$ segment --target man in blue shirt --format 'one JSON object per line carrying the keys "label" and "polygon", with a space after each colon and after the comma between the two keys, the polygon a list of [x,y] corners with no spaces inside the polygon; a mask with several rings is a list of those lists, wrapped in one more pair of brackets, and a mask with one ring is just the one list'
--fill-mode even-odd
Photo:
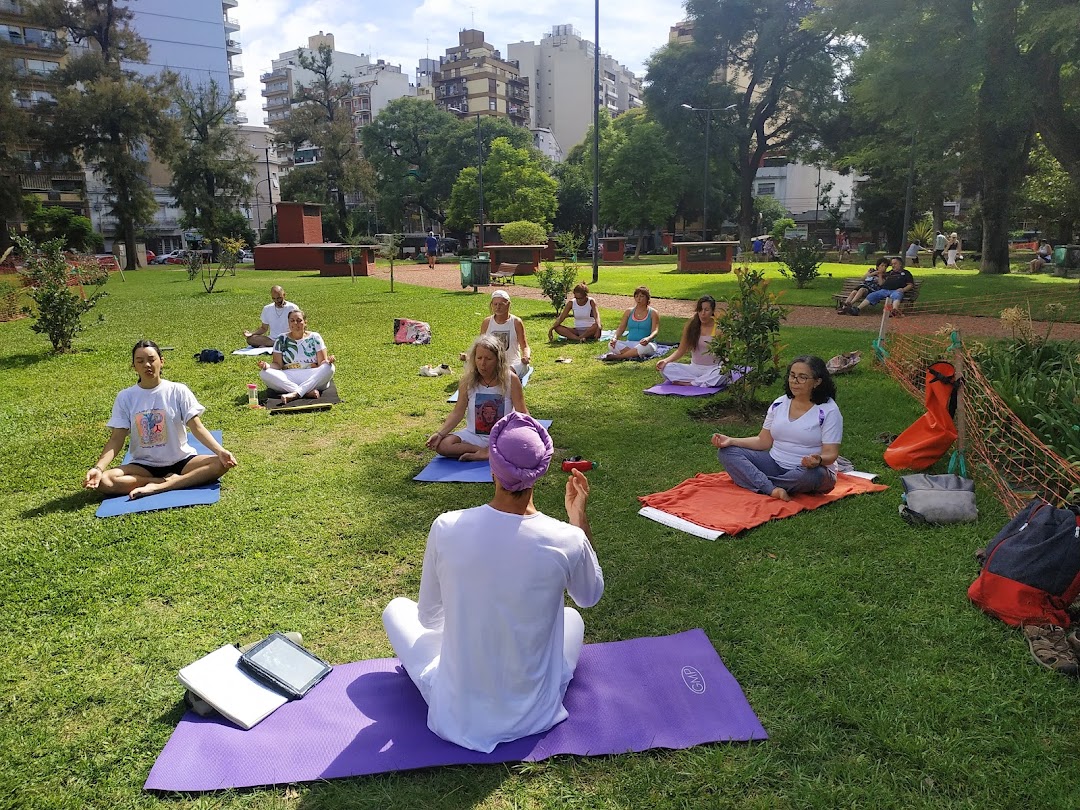
{"label": "man in blue shirt", "polygon": [[429,231],[425,244],[426,244],[426,248],[429,268],[434,269],[438,250],[438,240],[434,235],[433,231]]}

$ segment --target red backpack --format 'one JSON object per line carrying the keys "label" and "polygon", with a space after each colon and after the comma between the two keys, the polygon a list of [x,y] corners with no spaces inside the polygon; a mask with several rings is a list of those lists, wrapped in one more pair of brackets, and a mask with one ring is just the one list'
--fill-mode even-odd
{"label": "red backpack", "polygon": [[991,540],[984,553],[982,572],[968,589],[968,597],[984,611],[1010,625],[1030,624],[1069,626],[1070,618],[1067,609],[1080,591],[1080,507],[1057,508],[1036,497]]}

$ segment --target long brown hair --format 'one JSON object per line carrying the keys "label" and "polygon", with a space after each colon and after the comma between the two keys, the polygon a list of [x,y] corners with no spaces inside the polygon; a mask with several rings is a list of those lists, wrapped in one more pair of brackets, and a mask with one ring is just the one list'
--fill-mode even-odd
{"label": "long brown hair", "polygon": [[689,321],[687,331],[687,339],[690,349],[695,350],[700,339],[702,326],[701,321],[699,316],[704,303],[709,303],[712,305],[714,316],[716,308],[716,301],[714,297],[710,295],[702,295],[697,301],[694,314]]}

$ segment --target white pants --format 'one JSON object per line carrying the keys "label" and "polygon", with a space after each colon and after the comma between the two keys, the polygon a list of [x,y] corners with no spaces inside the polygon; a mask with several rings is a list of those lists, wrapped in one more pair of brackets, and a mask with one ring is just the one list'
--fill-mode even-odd
{"label": "white pants", "polygon": [[[395,653],[413,682],[428,702],[427,686],[430,682],[430,672],[437,669],[441,651],[442,631],[425,629],[418,619],[418,604],[411,599],[399,597],[392,600],[384,610],[382,616],[384,627]],[[584,624],[580,614],[572,608],[564,607],[564,636],[563,651],[565,672],[575,672],[583,643]]]}
{"label": "white pants", "polygon": [[639,356],[643,358],[649,357],[657,353],[657,347],[654,341],[644,344],[637,342],[632,343],[619,340],[612,351],[615,353],[620,353],[628,348],[635,348]]}
{"label": "white pants", "polygon": [[269,389],[280,393],[295,394],[303,397],[312,390],[317,389],[321,392],[331,383],[335,370],[332,363],[308,369],[287,369],[281,370],[268,367],[260,372],[260,377]]}
{"label": "white pants", "polygon": [[700,365],[696,364],[669,363],[660,371],[666,382],[684,384],[701,387],[719,387],[721,379],[725,375],[719,364]]}

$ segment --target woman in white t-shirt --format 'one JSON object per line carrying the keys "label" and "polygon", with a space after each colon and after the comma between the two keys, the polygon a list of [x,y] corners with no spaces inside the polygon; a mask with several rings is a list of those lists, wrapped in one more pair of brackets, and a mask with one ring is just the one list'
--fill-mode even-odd
{"label": "woman in white t-shirt", "polygon": [[302,310],[297,309],[288,314],[289,331],[275,339],[272,362],[259,361],[260,377],[270,390],[282,393],[281,399],[283,403],[304,397],[317,398],[329,386],[335,371],[335,356],[328,355],[325,343],[319,333],[306,331],[306,317]]}
{"label": "woman in white t-shirt", "polygon": [[[716,325],[715,309],[716,301],[712,295],[703,295],[697,301],[695,311],[684,327],[679,346],[670,357],[658,361],[657,368],[663,375],[665,382],[677,385],[690,385],[702,387],[717,386],[723,376],[723,370],[719,363],[719,358],[710,352],[709,347],[713,339]],[[688,365],[676,362],[689,352],[691,360]]]}
{"label": "woman in white t-shirt", "polygon": [[[466,357],[466,365],[460,382],[457,402],[439,430],[428,438],[426,444],[440,455],[467,461],[488,459],[489,434],[495,423],[509,412],[528,413],[520,380],[513,372],[501,341],[495,335],[483,334],[475,339]],[[467,427],[452,433],[464,417]]]}
{"label": "woman in white t-shirt", "polygon": [[[140,340],[132,349],[132,364],[139,378],[138,384],[123,390],[117,395],[108,424],[111,434],[98,460],[85,474],[83,486],[111,496],[127,494],[132,499],[162,491],[194,487],[218,479],[237,463],[232,453],[222,447],[202,424],[200,417],[204,410],[188,387],[161,378],[163,359],[159,348],[152,340]],[[130,435],[131,461],[109,470],[109,465],[123,447]],[[188,429],[214,455],[198,455],[188,440]]]}
{"label": "woman in white t-shirt", "polygon": [[843,427],[842,416],[834,400],[835,385],[822,359],[814,356],[801,356],[792,361],[787,370],[784,395],[773,402],[765,418],[763,428],[756,437],[734,438],[720,433],[712,435],[712,445],[717,448],[720,461],[735,483],[744,488],[785,501],[790,500],[792,494],[830,492],[835,485],[838,459]]}

